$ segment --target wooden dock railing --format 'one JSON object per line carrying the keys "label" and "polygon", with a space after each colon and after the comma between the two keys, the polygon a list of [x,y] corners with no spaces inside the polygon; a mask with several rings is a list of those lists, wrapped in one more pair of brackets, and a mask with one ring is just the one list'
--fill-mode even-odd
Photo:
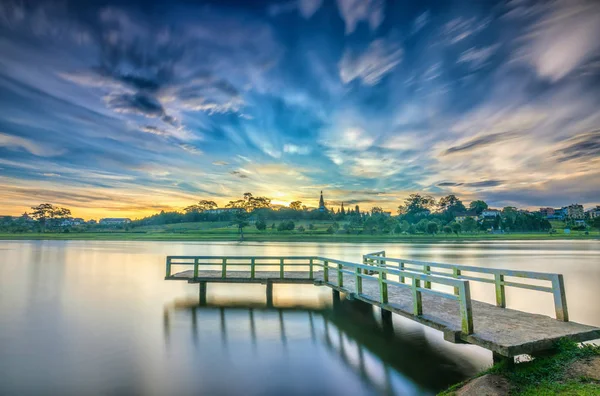
{"label": "wooden dock railing", "polygon": [[[461,318],[461,331],[466,334],[473,334],[473,318],[469,285],[468,280],[415,272],[391,267],[383,264],[374,266],[315,256],[167,256],[166,263],[166,278],[172,278],[172,266],[193,266],[193,279],[199,278],[199,270],[220,270],[221,279],[233,278],[242,271],[250,272],[246,279],[254,280],[261,279],[257,275],[257,269],[270,270],[278,270],[280,279],[285,279],[291,267],[296,274],[299,269],[307,273],[307,279],[323,283],[331,287],[353,294],[358,298],[375,304],[384,309],[394,308],[389,302],[388,293],[388,288],[408,288],[412,290],[413,310],[413,316],[423,316],[422,292],[453,300],[458,300]],[[377,295],[366,294],[363,289],[363,280],[378,282],[379,286]],[[455,293],[449,293],[431,289],[432,283],[454,287]],[[410,283],[399,282],[388,279],[388,275],[395,275],[402,279],[411,279]],[[353,282],[351,288],[344,281],[344,275],[348,275]],[[233,267],[238,274],[230,272]]]}
{"label": "wooden dock railing", "polygon": [[[370,271],[377,267],[392,268],[413,273],[429,274],[444,277],[494,284],[496,295],[496,306],[506,308],[506,286],[553,293],[556,317],[559,320],[569,322],[563,276],[559,274],[491,268],[460,265],[430,262],[407,259],[385,257],[385,251],[363,255],[363,262],[370,266]],[[551,282],[546,286],[515,282],[505,280],[505,277],[511,277],[528,279]],[[465,275],[464,273],[494,275],[488,278],[479,276]],[[431,284],[426,282],[425,289],[431,288]],[[400,277],[399,282],[404,284],[404,277]],[[460,292],[455,288],[455,293]]]}

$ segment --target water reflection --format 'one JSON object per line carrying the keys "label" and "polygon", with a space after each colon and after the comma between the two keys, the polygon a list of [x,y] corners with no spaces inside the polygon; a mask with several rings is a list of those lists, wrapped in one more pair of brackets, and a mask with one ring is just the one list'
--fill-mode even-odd
{"label": "water reflection", "polygon": [[[600,305],[589,302],[600,301],[600,241],[570,241],[448,244],[338,243],[244,243],[101,241],[1,241],[0,248],[0,395],[79,395],[114,394],[174,395],[205,394],[317,394],[372,394],[380,392],[362,379],[362,370],[385,390],[386,369],[394,390],[403,394],[427,392],[466,373],[483,369],[491,363],[491,353],[479,347],[444,343],[441,333],[394,314],[392,331],[384,325],[378,312],[365,314],[359,308],[339,317],[331,312],[332,299],[329,288],[275,285],[273,296],[274,310],[266,310],[264,285],[211,285],[206,296],[207,307],[199,307],[200,295],[197,285],[163,280],[165,255],[323,255],[356,262],[364,252],[386,250],[389,256],[420,258],[424,260],[564,273],[571,320],[600,326]],[[553,302],[538,292],[539,300],[518,289],[507,290],[508,307],[553,315]],[[493,300],[493,289],[473,289],[474,297]],[[197,306],[195,316],[190,309],[175,309],[175,302]],[[340,308],[355,304],[340,300]],[[247,306],[230,306],[242,300]],[[333,347],[328,347],[326,334]]]}
{"label": "water reflection", "polygon": [[[268,295],[263,303],[245,303],[244,300],[227,298],[206,298],[206,289],[200,288],[200,299],[177,300],[166,307],[163,315],[165,342],[169,349],[191,344],[195,350],[202,350],[201,345],[219,338],[221,354],[230,356],[232,360],[247,359],[240,354],[250,353],[255,364],[263,358],[261,351],[267,345],[271,349],[280,351],[287,364],[292,361],[304,361],[307,366],[322,366],[323,360],[315,359],[325,350],[329,359],[342,366],[352,380],[346,378],[343,384],[333,384],[339,394],[352,382],[360,383],[360,387],[348,387],[353,394],[423,394],[434,393],[473,374],[478,368],[468,363],[459,364],[430,343],[423,333],[396,332],[390,315],[382,315],[382,320],[376,319],[379,311],[361,301],[352,301],[333,293],[334,298],[327,306],[321,303],[287,304],[285,298],[281,305],[273,306]],[[268,375],[260,375],[265,383],[271,382],[273,376],[286,378],[290,373],[281,368],[272,369]],[[328,382],[327,376],[313,375],[308,382],[318,390]],[[304,383],[287,382],[286,392],[305,392]],[[232,348],[232,340],[245,341],[252,346],[251,350]],[[294,353],[298,351],[298,343],[303,343],[301,359]],[[229,374],[238,377],[248,374],[244,371]],[[180,326],[172,325],[176,319]]]}

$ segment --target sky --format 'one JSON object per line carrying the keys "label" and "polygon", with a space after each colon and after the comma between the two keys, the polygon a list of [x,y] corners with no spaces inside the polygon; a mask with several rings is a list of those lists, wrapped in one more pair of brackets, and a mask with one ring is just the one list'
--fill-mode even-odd
{"label": "sky", "polygon": [[0,0],[0,214],[17,215],[36,204],[47,202],[70,208],[74,215],[86,218],[144,216],[162,210],[177,210],[206,198],[223,205],[247,192],[270,197],[277,205],[296,200],[316,207],[321,189],[329,206],[360,204],[363,211],[375,205],[393,211],[412,192],[439,197],[454,193],[466,202],[481,198],[494,207],[513,206],[531,208],[579,203],[590,206],[600,203],[600,2],[579,0],[549,1],[400,1],[368,0],[60,1]]}

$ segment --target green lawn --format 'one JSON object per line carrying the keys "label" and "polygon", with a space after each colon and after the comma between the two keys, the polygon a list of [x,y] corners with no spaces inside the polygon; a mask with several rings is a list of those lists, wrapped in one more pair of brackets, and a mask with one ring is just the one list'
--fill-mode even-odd
{"label": "green lawn", "polygon": [[[259,231],[253,226],[244,227],[244,239],[248,241],[303,241],[362,242],[376,241],[395,242],[438,242],[461,241],[496,240],[521,240],[600,239],[600,233],[595,231],[586,236],[583,232],[574,232],[570,234],[526,233],[502,234],[470,233],[462,233],[457,236],[453,234],[439,234],[434,236],[422,234],[410,235],[386,235],[346,234],[342,232],[329,234],[325,231],[334,222],[328,221],[309,221],[296,223],[305,227],[306,232],[290,231],[279,232],[270,228],[273,223],[269,222],[267,230]],[[166,240],[181,241],[196,240],[235,241],[239,240],[238,228],[227,223],[181,223],[159,226],[151,226],[137,227],[129,231],[79,232],[57,233],[0,233],[0,239],[9,240],[37,239],[68,240]],[[316,228],[312,231],[307,228],[311,222]]]}
{"label": "green lawn", "polygon": [[[570,340],[560,340],[556,346],[556,354],[549,356],[535,358],[531,361],[517,364],[511,366],[505,363],[499,363],[479,375],[494,374],[505,377],[511,385],[511,394],[532,396],[537,395],[600,395],[600,383],[596,380],[575,374],[572,370],[574,363],[588,360],[600,356],[600,346],[592,345],[579,346]],[[446,396],[455,395],[457,390],[461,388],[464,383],[453,386],[440,394]]]}

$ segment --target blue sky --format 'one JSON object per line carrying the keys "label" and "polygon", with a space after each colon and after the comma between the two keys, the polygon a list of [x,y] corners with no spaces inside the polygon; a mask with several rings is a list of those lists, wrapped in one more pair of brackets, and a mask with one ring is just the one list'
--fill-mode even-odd
{"label": "blue sky", "polygon": [[0,1],[0,213],[17,214],[38,203],[49,202],[72,208],[73,214],[89,217],[116,215],[136,217],[160,210],[180,209],[202,198],[224,203],[249,191],[283,204],[297,199],[314,206],[322,189],[330,206],[344,202],[395,209],[406,195],[416,192],[440,196],[453,193],[466,200],[484,199],[494,206],[516,205],[522,207],[557,206],[578,202],[589,206],[600,202],[600,3],[593,1],[386,1],[376,0],[208,1]]}

